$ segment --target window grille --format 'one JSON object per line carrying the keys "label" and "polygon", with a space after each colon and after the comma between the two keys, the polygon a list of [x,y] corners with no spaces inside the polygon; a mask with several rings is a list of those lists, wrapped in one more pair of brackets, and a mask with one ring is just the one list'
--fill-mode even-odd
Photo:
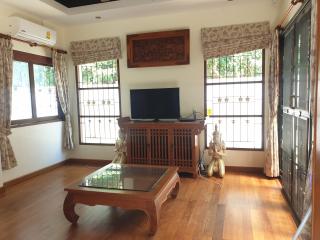
{"label": "window grille", "polygon": [[104,61],[80,65],[77,67],[78,71],[77,83],[79,118],[80,142],[82,144],[114,144],[118,134],[118,129],[117,118],[121,117],[120,98],[120,86],[118,68],[118,60],[110,60],[108,61]]}
{"label": "window grille", "polygon": [[264,110],[263,101],[264,96],[263,92],[264,64],[264,51],[262,49],[226,56],[208,59],[205,63],[206,74],[205,75],[205,110],[207,117],[206,144],[210,142],[214,126],[217,124],[220,131],[226,144],[227,148],[236,149],[254,149],[258,150],[263,149],[263,126],[264,122],[263,115]]}

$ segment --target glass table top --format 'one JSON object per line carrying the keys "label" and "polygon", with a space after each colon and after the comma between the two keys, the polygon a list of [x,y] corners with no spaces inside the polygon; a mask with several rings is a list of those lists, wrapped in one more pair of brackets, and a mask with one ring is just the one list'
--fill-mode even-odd
{"label": "glass table top", "polygon": [[110,164],[96,171],[84,178],[80,184],[80,187],[102,188],[105,189],[129,190],[134,191],[143,191],[147,192],[152,190],[156,185],[157,183],[166,172],[168,168],[164,167],[149,167],[115,164]]}

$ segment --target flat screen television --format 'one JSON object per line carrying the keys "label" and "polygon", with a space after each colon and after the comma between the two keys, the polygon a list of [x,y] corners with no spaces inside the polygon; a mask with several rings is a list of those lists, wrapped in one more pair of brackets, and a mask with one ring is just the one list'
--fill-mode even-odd
{"label": "flat screen television", "polygon": [[167,119],[179,119],[180,115],[179,88],[159,88],[155,89],[130,89],[131,109],[131,119],[148,119],[152,120]]}

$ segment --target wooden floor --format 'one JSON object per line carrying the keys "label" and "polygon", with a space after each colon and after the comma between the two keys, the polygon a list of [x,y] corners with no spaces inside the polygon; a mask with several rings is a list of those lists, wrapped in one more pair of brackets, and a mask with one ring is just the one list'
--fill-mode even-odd
{"label": "wooden floor", "polygon": [[80,216],[78,225],[74,227],[64,218],[62,207],[65,195],[63,188],[93,171],[96,167],[73,165],[67,165],[7,189],[6,195],[0,199],[0,240],[48,240],[81,239],[85,240],[124,239],[162,239],[166,240],[175,239],[179,240],[196,239],[231,240],[235,239],[240,240],[264,240],[290,239],[296,228],[288,207],[280,191],[280,186],[277,180],[269,180],[257,175],[234,173],[228,173],[223,180],[213,178],[209,179],[199,178],[195,180],[191,178],[182,178],[180,191],[176,200],[170,199],[163,205],[158,230],[154,237],[148,237],[148,221],[144,213],[139,211],[127,211],[117,208],[101,206],[92,207],[79,205],[75,208]]}

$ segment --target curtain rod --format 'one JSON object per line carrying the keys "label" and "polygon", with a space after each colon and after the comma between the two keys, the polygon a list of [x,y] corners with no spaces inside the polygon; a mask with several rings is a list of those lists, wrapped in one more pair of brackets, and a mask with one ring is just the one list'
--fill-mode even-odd
{"label": "curtain rod", "polygon": [[303,0],[291,0],[291,1],[290,5],[282,19],[281,19],[279,23],[276,27],[275,29],[280,30],[278,29],[282,29],[282,25],[285,21],[289,15],[294,6],[299,3],[303,3],[305,1]]}
{"label": "curtain rod", "polygon": [[56,50],[58,52],[63,54],[67,54],[67,51],[59,49],[53,48],[49,46],[43,44],[39,44],[34,42],[29,41],[20,39],[13,37],[12,37],[9,35],[4,34],[0,33],[0,38],[9,39],[10,39],[21,42],[29,44],[29,46],[34,47],[44,47],[52,50]]}

